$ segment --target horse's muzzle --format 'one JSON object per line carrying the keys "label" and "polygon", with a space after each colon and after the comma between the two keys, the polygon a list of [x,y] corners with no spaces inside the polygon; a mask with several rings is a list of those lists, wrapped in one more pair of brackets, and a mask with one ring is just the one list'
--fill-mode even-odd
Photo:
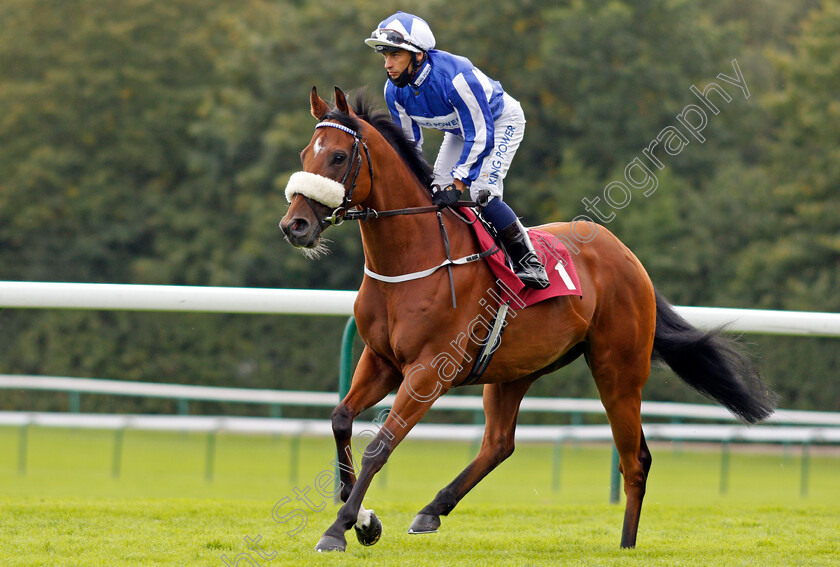
{"label": "horse's muzzle", "polygon": [[301,248],[311,248],[317,246],[320,239],[321,230],[317,223],[313,223],[304,218],[295,216],[290,218],[284,217],[280,223],[280,227],[286,238],[293,246]]}

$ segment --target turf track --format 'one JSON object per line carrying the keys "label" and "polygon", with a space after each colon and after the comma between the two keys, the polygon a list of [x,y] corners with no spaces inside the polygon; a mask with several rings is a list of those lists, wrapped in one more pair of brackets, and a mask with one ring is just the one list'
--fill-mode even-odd
{"label": "turf track", "polygon": [[[321,556],[310,551],[321,533],[334,518],[335,506],[314,491],[319,472],[331,470],[332,446],[328,439],[302,439],[296,477],[289,477],[293,443],[287,438],[222,436],[217,441],[213,482],[205,480],[205,436],[126,432],[120,478],[111,478],[112,432],[31,429],[26,475],[18,475],[17,429],[0,429],[0,565],[224,565],[221,555],[249,566],[242,553],[250,553],[254,565],[485,565],[489,563],[505,565],[836,565],[840,556],[840,457],[812,455],[808,496],[801,499],[799,450],[732,453],[728,495],[719,494],[720,451],[654,446],[654,463],[641,523],[638,549],[618,550],[623,507],[607,505],[610,453],[607,447],[564,446],[560,454],[559,490],[552,490],[553,446],[525,445],[466,498],[445,522],[439,534],[409,537],[405,532],[415,513],[465,466],[473,447],[464,444],[407,442],[395,453],[383,478],[375,480],[365,504],[378,511],[386,530],[378,545],[363,549],[349,531],[347,554]],[[298,507],[305,510],[306,525],[299,534],[289,535],[303,515],[281,525],[272,519],[272,508],[286,497],[291,501],[280,507],[283,515]],[[268,561],[246,547],[246,535],[276,554]],[[324,509],[312,512],[294,498],[308,486],[311,503]]]}

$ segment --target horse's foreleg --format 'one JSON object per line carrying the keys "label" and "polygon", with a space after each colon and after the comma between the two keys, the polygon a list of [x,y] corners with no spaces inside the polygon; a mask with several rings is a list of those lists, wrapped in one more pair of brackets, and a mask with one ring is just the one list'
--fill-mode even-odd
{"label": "horse's foreleg", "polygon": [[[430,408],[433,400],[422,400],[410,393],[404,381],[397,394],[394,405],[382,427],[364,451],[361,469],[354,485],[344,504],[338,511],[336,520],[325,532],[315,547],[315,551],[343,551],[346,547],[345,532],[357,522],[363,499],[375,475],[384,465],[395,448]],[[420,387],[416,391],[426,392],[433,391],[431,387],[426,388]],[[415,384],[422,381],[415,376]]]}
{"label": "horse's foreleg", "polygon": [[[356,417],[363,411],[373,406],[380,401],[391,391],[398,388],[402,376],[387,362],[366,347],[357,366],[349,392],[332,413],[332,426],[336,444],[339,467],[340,493],[341,500],[346,502],[356,481],[351,445],[352,425]],[[380,520],[373,514],[373,510],[366,510],[360,504],[355,527],[357,537],[362,545],[374,545],[381,535],[382,527]]]}
{"label": "horse's foreleg", "polygon": [[516,420],[520,403],[534,379],[526,378],[512,383],[496,384],[488,384],[484,386],[483,399],[486,421],[484,436],[478,455],[454,480],[437,494],[433,501],[419,512],[409,529],[409,534],[435,533],[441,524],[440,515],[446,516],[471,489],[496,467],[513,453]]}
{"label": "horse's foreleg", "polygon": [[332,425],[337,451],[341,486],[340,497],[345,503],[356,481],[352,456],[351,442],[353,421],[363,411],[373,406],[398,387],[402,376],[387,362],[366,347],[355,370],[349,392],[332,413]]}

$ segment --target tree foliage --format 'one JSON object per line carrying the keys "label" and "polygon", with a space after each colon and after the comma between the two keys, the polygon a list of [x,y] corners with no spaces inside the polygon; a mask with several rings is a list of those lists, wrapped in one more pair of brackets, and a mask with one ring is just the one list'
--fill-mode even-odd
{"label": "tree foliage", "polygon": [[[0,279],[340,289],[356,289],[361,279],[362,254],[356,226],[330,230],[332,255],[309,262],[283,242],[276,225],[286,208],[282,190],[313,130],[306,97],[313,84],[327,97],[335,84],[347,89],[366,88],[380,98],[384,75],[379,58],[361,42],[379,21],[401,7],[397,2],[220,0],[5,0],[0,7],[0,225]],[[526,137],[506,181],[506,198],[530,224],[588,214],[582,200],[600,196],[609,182],[623,179],[625,169],[688,104],[699,104],[690,89],[718,81],[734,98],[709,116],[702,143],[694,139],[676,156],[663,155],[657,190],[647,197],[636,191],[608,225],[643,261],[659,289],[677,303],[838,311],[840,239],[838,93],[840,81],[840,1],[749,0],[736,5],[682,0],[510,1],[490,11],[472,4],[422,0],[410,8],[430,21],[441,49],[466,55],[522,102],[528,121]],[[69,375],[136,380],[334,390],[341,321],[286,317],[15,311],[0,311],[0,372]],[[766,374],[786,395],[782,405],[838,409],[838,387],[826,378],[836,370],[835,341],[758,340]],[[535,392],[556,395],[595,395],[584,367],[577,365],[537,384]],[[694,399],[657,377],[647,386],[650,399]],[[752,94],[747,98],[717,78],[720,72],[732,76],[732,60],[737,59]],[[427,159],[434,159],[435,135],[426,144]]]}

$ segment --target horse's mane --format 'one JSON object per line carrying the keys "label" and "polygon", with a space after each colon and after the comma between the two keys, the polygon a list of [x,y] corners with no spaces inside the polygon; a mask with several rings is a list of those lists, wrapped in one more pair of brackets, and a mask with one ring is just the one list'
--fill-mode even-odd
{"label": "horse's mane", "polygon": [[[425,187],[429,187],[433,179],[433,172],[431,166],[426,162],[417,146],[407,138],[401,128],[393,122],[388,111],[376,109],[370,97],[365,91],[355,93],[352,105],[353,110],[358,117],[373,126],[389,143],[397,152],[409,169]],[[347,127],[357,131],[361,128],[358,120],[354,117],[336,110],[332,110],[321,120],[334,120]]]}

